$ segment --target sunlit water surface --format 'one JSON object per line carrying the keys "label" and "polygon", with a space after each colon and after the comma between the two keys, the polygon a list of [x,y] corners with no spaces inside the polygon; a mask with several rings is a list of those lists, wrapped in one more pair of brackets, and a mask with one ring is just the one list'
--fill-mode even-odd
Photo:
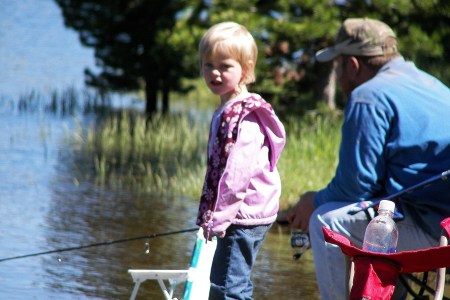
{"label": "sunlit water surface", "polygon": [[[193,227],[198,201],[181,197],[173,199],[138,195],[123,188],[103,186],[96,182],[89,164],[73,142],[74,127],[80,121],[71,117],[63,118],[41,113],[13,113],[3,106],[0,116],[0,166],[0,189],[1,193],[0,208],[0,259],[22,255],[149,234],[175,231]],[[188,267],[196,233],[186,233],[156,238],[43,255],[0,262],[0,299],[125,299],[129,297],[133,283],[126,269],[133,268],[180,269]],[[253,275],[256,299],[274,299],[282,295],[282,299],[314,299],[318,297],[313,272],[310,251],[298,262],[292,262],[287,228],[275,225],[261,250]],[[141,288],[138,299],[162,299],[162,294],[156,282],[145,282]],[[145,254],[145,242],[149,243],[149,254]],[[176,293],[181,296],[183,288],[181,284]]]}
{"label": "sunlit water surface", "polygon": [[[48,94],[55,89],[62,90],[68,87],[82,88],[84,67],[93,65],[93,52],[80,46],[75,32],[64,28],[60,10],[52,0],[26,0],[16,1],[0,0],[0,120],[0,259],[150,234],[193,228],[198,200],[181,198],[169,199],[137,194],[124,187],[105,186],[95,179],[91,165],[75,143],[77,126],[87,126],[85,116],[63,117],[47,113],[40,109],[24,112],[17,111],[18,96],[34,91],[42,93],[43,102],[48,100]],[[130,296],[133,283],[126,270],[133,268],[181,269],[188,266],[195,239],[195,232],[176,235],[42,255],[0,262],[0,299],[126,299]],[[292,262],[288,230],[275,224],[260,252],[253,274],[255,288],[254,299],[318,299],[310,250],[299,262]],[[164,299],[157,282],[144,282],[137,299]],[[175,296],[181,297],[183,289],[182,284],[177,288]],[[149,242],[149,254],[145,253],[145,242]]]}

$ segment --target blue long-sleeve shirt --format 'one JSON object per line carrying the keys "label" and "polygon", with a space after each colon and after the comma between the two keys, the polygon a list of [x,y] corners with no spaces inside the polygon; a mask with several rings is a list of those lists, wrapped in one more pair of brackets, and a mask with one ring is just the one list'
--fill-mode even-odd
{"label": "blue long-sleeve shirt", "polygon": [[[411,62],[405,62],[401,56],[388,63],[377,73],[375,77],[356,88],[350,95],[345,111],[338,165],[335,176],[326,188],[317,193],[314,200],[315,208],[326,202],[337,201],[355,202],[368,200],[392,194],[414,185],[442,172],[450,169],[450,89],[435,78],[419,69]],[[424,229],[433,235],[440,230],[438,223],[444,217],[450,216],[450,179],[436,183],[429,187],[418,190],[412,193],[405,204],[410,207],[420,223],[424,223]]]}

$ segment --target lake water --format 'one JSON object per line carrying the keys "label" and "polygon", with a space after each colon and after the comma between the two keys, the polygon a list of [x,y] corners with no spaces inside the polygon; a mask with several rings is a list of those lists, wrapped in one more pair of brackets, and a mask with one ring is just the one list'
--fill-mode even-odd
{"label": "lake water", "polygon": [[[83,88],[83,68],[93,66],[93,51],[82,47],[75,32],[64,27],[60,11],[56,4],[49,0],[26,0],[16,1],[0,0],[0,153],[0,259],[70,247],[151,234],[175,231],[195,227],[194,222],[198,200],[180,197],[167,199],[134,193],[125,187],[106,186],[96,181],[92,168],[74,141],[77,126],[85,126],[85,115],[65,117],[47,113],[40,109],[24,112],[17,110],[17,101],[21,95],[34,91],[41,93],[43,101],[47,100],[50,92],[70,87]],[[133,283],[126,271],[131,268],[180,269],[188,267],[196,233],[185,233],[147,240],[142,240],[11,260],[0,262],[0,299],[126,299],[130,296]],[[319,299],[313,272],[313,264],[310,251],[298,262],[292,262],[288,229],[275,224],[260,252],[253,275],[256,299],[298,299]],[[164,299],[157,282],[144,282],[137,299]],[[145,242],[149,242],[149,254],[145,253]],[[176,293],[180,297],[182,290],[181,285]]]}
{"label": "lake water", "polygon": [[70,86],[79,87],[83,86],[83,70],[87,67],[94,67],[93,49],[83,48],[78,41],[77,33],[63,26],[63,19],[59,8],[53,0],[24,0],[18,1],[0,0],[0,64],[1,68],[0,89],[2,95],[15,96],[32,90],[46,92]]}

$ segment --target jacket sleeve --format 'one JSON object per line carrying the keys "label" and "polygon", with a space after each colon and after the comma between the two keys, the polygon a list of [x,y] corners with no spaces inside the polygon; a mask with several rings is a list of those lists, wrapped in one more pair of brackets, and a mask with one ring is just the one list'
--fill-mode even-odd
{"label": "jacket sleeve", "polygon": [[240,124],[237,139],[228,158],[227,164],[220,181],[219,186],[218,197],[215,210],[213,216],[213,225],[212,230],[213,234],[220,234],[225,232],[235,218],[238,212],[242,202],[245,199],[248,186],[257,166],[259,154],[264,144],[265,137],[257,118],[254,113],[251,113],[244,118]]}
{"label": "jacket sleeve", "polygon": [[363,96],[356,94],[350,101],[346,109],[346,114],[342,128],[342,133],[339,157],[339,163],[334,177],[327,187],[316,194],[313,204],[317,207],[326,202],[338,201],[355,202],[367,200],[372,198],[382,192],[382,183],[385,179],[386,165],[385,158],[386,160],[385,146],[390,127],[390,123],[392,119],[392,113],[386,105],[380,104],[383,102],[373,97],[367,96]]}

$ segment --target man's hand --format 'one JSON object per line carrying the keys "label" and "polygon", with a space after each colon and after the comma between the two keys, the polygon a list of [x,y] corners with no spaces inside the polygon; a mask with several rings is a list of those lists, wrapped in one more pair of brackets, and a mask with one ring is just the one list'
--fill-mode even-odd
{"label": "man's hand", "polygon": [[296,205],[288,212],[287,216],[287,220],[291,223],[291,227],[296,229],[300,229],[303,231],[308,232],[309,222],[311,216],[315,208],[314,207],[313,200],[316,192],[307,192],[302,195]]}

